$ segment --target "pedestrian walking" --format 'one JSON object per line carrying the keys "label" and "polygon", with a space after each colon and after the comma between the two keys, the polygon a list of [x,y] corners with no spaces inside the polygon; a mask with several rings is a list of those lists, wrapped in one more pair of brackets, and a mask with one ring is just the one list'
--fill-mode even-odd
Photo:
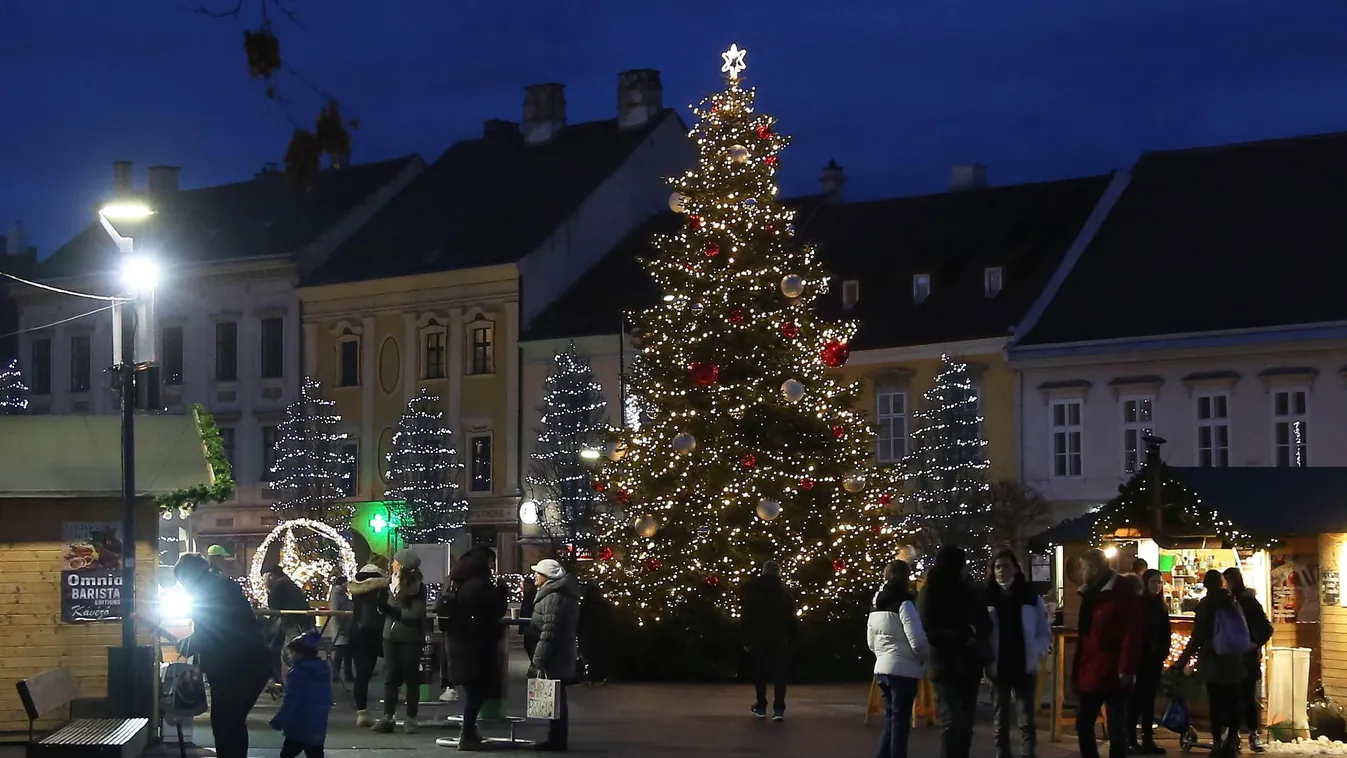
{"label": "pedestrian walking", "polygon": [[990,648],[995,656],[987,671],[993,691],[996,758],[1011,757],[1010,730],[1012,718],[1018,722],[1021,758],[1033,758],[1036,754],[1036,732],[1037,682],[1039,665],[1051,647],[1052,635],[1045,603],[1027,580],[1013,551],[1006,548],[995,555],[985,594],[985,600],[992,624]]}
{"label": "pedestrian walking", "polygon": [[502,620],[507,612],[507,602],[494,581],[491,570],[496,556],[489,548],[477,547],[466,552],[452,567],[447,584],[447,591],[443,592],[435,610],[441,628],[448,640],[450,679],[463,689],[462,723],[457,748],[464,751],[481,749],[484,742],[476,728],[479,712],[487,700],[500,697],[501,678],[499,644],[503,634]]}
{"label": "pedestrian walking", "polygon": [[1262,679],[1262,660],[1263,650],[1272,637],[1273,628],[1264,609],[1252,590],[1246,587],[1241,571],[1237,567],[1226,568],[1223,575],[1226,585],[1240,606],[1248,627],[1253,647],[1244,657],[1245,679],[1241,682],[1239,712],[1241,722],[1248,733],[1248,742],[1251,753],[1262,753],[1267,751],[1261,741],[1261,706],[1258,689]]}
{"label": "pedestrian walking", "polygon": [[[354,681],[353,662],[350,652],[350,632],[352,625],[352,616],[340,615],[333,619],[335,630],[333,641],[331,669],[333,682],[343,681],[350,682]],[[328,600],[329,610],[336,612],[351,613],[354,608],[353,601],[349,593],[347,577],[341,573],[333,577]]]}
{"label": "pedestrian walking", "polygon": [[556,560],[544,559],[531,567],[539,586],[533,611],[533,619],[538,631],[538,641],[532,658],[530,675],[559,681],[557,718],[550,720],[546,740],[535,746],[535,750],[557,752],[568,750],[568,723],[567,682],[575,679],[577,675],[580,589],[574,577]]}
{"label": "pedestrian walking", "polygon": [[186,657],[195,657],[210,688],[210,722],[217,758],[247,758],[249,743],[246,719],[265,687],[270,674],[268,649],[258,628],[252,606],[237,583],[216,573],[204,557],[194,552],[180,556],[174,569],[174,577],[192,597],[191,613],[193,633],[179,642],[179,652]]}
{"label": "pedestrian walking", "polygon": [[415,550],[405,548],[394,555],[392,574],[386,601],[381,607],[384,617],[383,642],[386,667],[384,713],[371,727],[375,732],[393,732],[400,689],[406,689],[406,717],[402,725],[405,733],[414,734],[420,729],[417,719],[420,696],[420,662],[425,643],[426,593],[420,568],[421,558]]}
{"label": "pedestrian walking", "polygon": [[1154,727],[1156,702],[1165,664],[1171,645],[1171,625],[1168,608],[1163,595],[1163,579],[1159,570],[1149,569],[1142,574],[1143,592],[1142,597],[1141,650],[1138,662],[1135,685],[1130,702],[1129,727],[1132,731],[1129,749],[1136,755],[1163,755],[1166,751],[1154,743]]}
{"label": "pedestrian walking", "polygon": [[884,729],[878,747],[877,758],[907,758],[913,707],[931,652],[911,591],[910,566],[900,559],[891,563],[884,569],[884,583],[874,600],[867,622],[867,645],[876,657],[874,672],[881,694],[885,711]]}
{"label": "pedestrian walking", "polygon": [[383,653],[383,633],[385,618],[382,608],[388,603],[389,578],[381,568],[372,562],[361,568],[348,586],[352,601],[353,615],[348,638],[348,654],[353,664],[354,676],[352,695],[357,714],[356,725],[360,727],[372,727],[375,722],[368,709],[369,686],[378,660]]}
{"label": "pedestrian walking", "polygon": [[1241,695],[1241,686],[1247,676],[1245,657],[1253,645],[1248,626],[1238,601],[1225,586],[1221,572],[1210,570],[1204,575],[1203,583],[1206,593],[1196,606],[1190,640],[1171,670],[1189,675],[1195,674],[1205,683],[1208,695],[1213,744],[1211,755],[1215,758],[1232,758],[1238,753]]}
{"label": "pedestrian walking", "polygon": [[1109,758],[1126,758],[1128,751],[1128,705],[1140,657],[1141,643],[1140,598],[1131,582],[1112,569],[1103,550],[1091,549],[1080,558],[1082,582],[1078,638],[1072,674],[1078,697],[1076,728],[1081,758],[1098,758],[1099,754],[1095,733],[1095,725],[1103,709],[1107,708],[1107,730],[1109,741]]}
{"label": "pedestrian walking", "polygon": [[319,657],[320,633],[312,629],[287,644],[293,663],[288,672],[286,689],[281,707],[270,722],[270,726],[285,735],[279,758],[295,758],[302,754],[307,758],[323,758],[329,715],[332,705],[332,672],[327,662]]}
{"label": "pedestrian walking", "polygon": [[936,696],[941,729],[941,758],[969,758],[972,742],[977,696],[985,665],[991,661],[990,643],[991,625],[981,592],[965,578],[966,554],[962,548],[947,546],[939,549],[933,566],[920,593],[917,606],[932,652],[928,672]]}
{"label": "pedestrian walking", "polygon": [[790,646],[796,631],[796,614],[794,600],[780,578],[779,563],[769,560],[764,563],[759,576],[745,581],[741,589],[741,622],[754,679],[755,699],[751,711],[758,719],[766,716],[768,683],[773,685],[773,721],[784,720],[789,664]]}

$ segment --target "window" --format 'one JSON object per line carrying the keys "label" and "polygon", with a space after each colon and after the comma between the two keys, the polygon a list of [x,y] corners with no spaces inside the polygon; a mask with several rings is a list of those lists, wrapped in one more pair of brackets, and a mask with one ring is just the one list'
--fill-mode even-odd
{"label": "window", "polygon": [[1228,393],[1207,393],[1197,396],[1198,467],[1227,467],[1229,462]]}
{"label": "window", "polygon": [[984,269],[984,293],[986,298],[993,298],[997,296],[1003,287],[1003,271],[1002,267],[988,267]]}
{"label": "window", "polygon": [[907,393],[903,391],[883,390],[876,393],[877,451],[877,458],[880,463],[892,463],[901,460],[907,453],[908,422],[906,410],[907,400]]}
{"label": "window", "polygon": [[260,325],[260,374],[262,379],[275,379],[284,377],[284,319],[280,317],[262,319]]}
{"label": "window", "polygon": [[232,471],[235,465],[236,429],[229,427],[219,427],[219,431],[225,456],[229,463]]}
{"label": "window", "polygon": [[263,426],[261,430],[262,452],[262,468],[260,481],[271,481],[272,475],[272,469],[275,464],[276,456],[277,426]]}
{"label": "window", "polygon": [[1080,400],[1053,401],[1051,409],[1052,477],[1078,477],[1082,475],[1082,421],[1081,416],[1082,404]]}
{"label": "window", "polygon": [[469,373],[473,375],[490,374],[494,372],[493,349],[494,326],[490,322],[484,321],[478,321],[469,325],[470,344]]}
{"label": "window", "polygon": [[47,338],[31,340],[31,392],[36,395],[50,395],[52,390],[52,367],[51,340]]}
{"label": "window", "polygon": [[215,379],[219,382],[233,382],[238,380],[238,322],[218,322],[215,326]]}
{"label": "window", "polygon": [[439,379],[446,377],[446,361],[445,332],[441,329],[430,329],[424,333],[423,368],[423,379]]}
{"label": "window", "polygon": [[913,276],[912,285],[913,301],[919,304],[925,301],[931,295],[931,280],[929,274],[918,274]]}
{"label": "window", "polygon": [[469,492],[492,492],[492,435],[478,435],[470,437],[469,441],[470,451],[469,486]]}
{"label": "window", "polygon": [[346,441],[341,444],[340,449],[341,460],[340,471],[342,478],[341,485],[341,492],[343,497],[355,497],[358,491],[359,449],[358,441]]}
{"label": "window", "polygon": [[1274,404],[1273,411],[1275,455],[1276,467],[1307,467],[1307,391],[1302,389],[1275,391],[1273,395]]}
{"label": "window", "polygon": [[73,335],[70,342],[70,366],[71,370],[70,383],[70,392],[75,393],[89,392],[91,383],[91,337],[87,335]]}
{"label": "window", "polygon": [[846,280],[843,284],[843,308],[848,310],[852,308],[857,304],[860,294],[860,284],[859,280]]}
{"label": "window", "polygon": [[1123,397],[1121,403],[1123,440],[1123,474],[1128,475],[1137,473],[1144,463],[1145,447],[1144,438],[1151,436],[1153,429],[1153,398],[1147,396]]}
{"label": "window", "polygon": [[164,385],[182,385],[184,368],[184,332],[181,326],[175,327],[165,327],[162,332],[162,374]]}
{"label": "window", "polygon": [[358,337],[344,337],[339,343],[339,361],[338,386],[345,387],[358,386],[360,382],[360,342]]}

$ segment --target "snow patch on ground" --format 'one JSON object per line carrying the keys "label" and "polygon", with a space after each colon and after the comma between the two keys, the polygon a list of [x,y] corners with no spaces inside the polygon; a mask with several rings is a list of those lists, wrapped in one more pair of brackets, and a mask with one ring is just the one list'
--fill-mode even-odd
{"label": "snow patch on ground", "polygon": [[1271,754],[1296,755],[1347,755],[1347,743],[1330,741],[1327,737],[1321,737],[1316,740],[1300,738],[1293,742],[1270,742],[1266,743],[1267,752]]}

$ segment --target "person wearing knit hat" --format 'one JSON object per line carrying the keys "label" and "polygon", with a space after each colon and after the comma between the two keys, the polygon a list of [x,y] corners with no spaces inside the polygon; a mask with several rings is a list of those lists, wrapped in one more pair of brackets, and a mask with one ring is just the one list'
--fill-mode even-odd
{"label": "person wearing knit hat", "polygon": [[405,548],[395,553],[393,559],[395,565],[399,565],[403,568],[410,569],[419,569],[422,563],[421,557],[413,548]]}
{"label": "person wearing knit hat", "polygon": [[393,575],[386,599],[380,607],[385,617],[383,636],[386,671],[384,714],[371,728],[377,732],[387,733],[392,731],[400,692],[404,687],[407,694],[406,715],[403,725],[405,733],[412,734],[419,730],[417,719],[419,700],[421,655],[425,640],[427,614],[426,595],[419,554],[410,548],[405,548],[394,554]]}
{"label": "person wearing knit hat", "polygon": [[550,720],[546,740],[534,748],[543,751],[566,751],[568,747],[568,708],[565,682],[576,678],[577,672],[580,589],[575,577],[567,573],[560,563],[552,559],[544,559],[531,567],[539,584],[531,620],[539,638],[531,659],[531,669],[537,677],[559,680],[557,708],[558,718]]}
{"label": "person wearing knit hat", "polygon": [[327,662],[319,656],[321,633],[317,630],[310,630],[292,639],[286,646],[293,654],[293,664],[289,671],[282,706],[270,722],[271,727],[283,733],[284,741],[281,751],[281,756],[298,756],[301,752],[308,756],[322,756],[332,702],[331,671]]}
{"label": "person wearing knit hat", "polygon": [[546,578],[549,581],[554,581],[560,579],[567,574],[565,569],[558,561],[549,558],[541,560],[529,569],[534,573]]}

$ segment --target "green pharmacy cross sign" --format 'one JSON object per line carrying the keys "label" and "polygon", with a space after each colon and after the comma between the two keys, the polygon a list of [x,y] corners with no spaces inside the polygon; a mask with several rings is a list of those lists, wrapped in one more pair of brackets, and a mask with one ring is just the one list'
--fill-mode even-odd
{"label": "green pharmacy cross sign", "polygon": [[387,517],[382,513],[377,513],[369,520],[369,526],[376,535],[382,534],[387,530],[391,528],[395,528],[399,526],[399,518],[395,515],[391,515]]}

